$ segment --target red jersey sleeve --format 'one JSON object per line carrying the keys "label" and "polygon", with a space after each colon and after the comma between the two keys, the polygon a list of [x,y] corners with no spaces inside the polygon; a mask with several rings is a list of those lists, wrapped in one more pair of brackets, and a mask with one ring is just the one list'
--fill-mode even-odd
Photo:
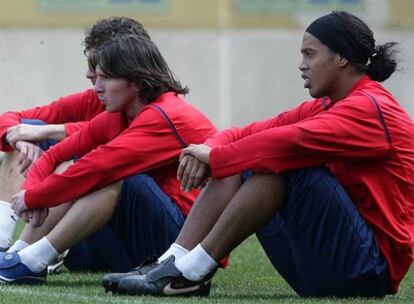
{"label": "red jersey sleeve", "polygon": [[268,119],[252,123],[242,128],[233,127],[219,132],[208,139],[205,144],[213,148],[219,146],[226,145],[245,137],[268,129],[292,124],[311,116],[312,116],[328,108],[328,98],[320,98],[310,101],[304,102],[295,108],[291,110],[282,113],[275,117]]}
{"label": "red jersey sleeve", "polygon": [[82,122],[66,123],[65,122],[65,126],[66,136],[69,136],[73,134],[83,128],[84,126],[88,125],[88,121],[80,121]]}
{"label": "red jersey sleeve", "polygon": [[[97,97],[93,90],[89,89],[85,91],[64,97],[62,97],[48,105],[36,107],[31,109],[18,112],[6,112],[0,116],[0,150],[7,152],[14,150],[6,142],[7,130],[11,127],[20,124],[21,119],[38,119],[43,121],[48,124],[61,124],[69,122],[77,122],[88,121],[104,110],[104,107]],[[75,126],[66,126],[66,131],[68,135],[81,128],[82,124],[79,127]]]}
{"label": "red jersey sleeve", "polygon": [[108,185],[129,176],[154,169],[176,161],[182,148],[164,119],[152,108],[148,107],[135,118],[129,127],[118,136],[109,142],[98,147],[85,155],[61,174],[53,174],[47,177],[36,186],[27,190],[25,196],[26,203],[29,208],[52,207],[78,198],[89,192]]}
{"label": "red jersey sleeve", "polygon": [[66,138],[57,144],[48,149],[32,166],[24,183],[23,188],[30,189],[36,186],[53,173],[57,166],[62,162],[81,157],[92,150],[116,137],[126,126],[125,118],[121,114],[117,113],[112,114],[105,112],[103,112],[88,123],[81,130]]}
{"label": "red jersey sleeve", "polygon": [[245,170],[251,169],[257,172],[272,172],[277,173],[289,170],[326,164],[339,161],[377,157],[381,157],[387,154],[390,149],[390,144],[387,140],[387,135],[378,112],[373,103],[365,95],[342,100],[335,105],[330,110],[292,124],[268,129],[243,138],[237,141],[224,146],[214,148],[210,155],[210,164],[213,176],[220,178],[236,174]]}

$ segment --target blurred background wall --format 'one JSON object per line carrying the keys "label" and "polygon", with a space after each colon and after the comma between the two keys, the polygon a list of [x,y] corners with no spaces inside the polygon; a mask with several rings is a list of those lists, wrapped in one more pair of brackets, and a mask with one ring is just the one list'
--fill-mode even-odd
{"label": "blurred background wall", "polygon": [[251,121],[268,117],[290,108],[310,98],[303,85],[298,66],[300,59],[299,49],[304,28],[314,19],[335,9],[347,9],[365,20],[374,32],[378,43],[394,40],[400,44],[400,70],[384,83],[414,118],[414,0],[156,0],[0,0],[0,112],[22,109],[48,103],[59,97],[91,87],[84,75],[87,65],[83,53],[82,42],[85,28],[90,27],[97,19],[112,16],[129,16],[143,23],[158,46],[169,64],[182,83],[190,87],[190,94],[185,98],[206,113],[220,128],[245,124]]}

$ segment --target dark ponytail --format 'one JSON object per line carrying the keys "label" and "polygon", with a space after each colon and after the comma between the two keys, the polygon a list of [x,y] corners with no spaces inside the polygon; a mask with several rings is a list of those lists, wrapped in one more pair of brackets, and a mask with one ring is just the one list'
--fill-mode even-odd
{"label": "dark ponytail", "polygon": [[375,51],[373,55],[369,59],[370,62],[367,65],[366,70],[366,74],[370,76],[371,79],[380,82],[384,81],[389,78],[396,69],[397,63],[395,59],[395,54],[399,51],[394,48],[398,44],[395,42],[389,42],[382,45],[375,46]]}

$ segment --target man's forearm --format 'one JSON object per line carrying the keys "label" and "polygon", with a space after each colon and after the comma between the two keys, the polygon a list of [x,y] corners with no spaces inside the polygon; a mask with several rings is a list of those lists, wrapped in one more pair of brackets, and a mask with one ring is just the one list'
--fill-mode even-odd
{"label": "man's forearm", "polygon": [[65,126],[64,124],[48,124],[50,125],[46,125],[42,126],[42,132],[44,139],[62,140],[63,139],[67,136]]}

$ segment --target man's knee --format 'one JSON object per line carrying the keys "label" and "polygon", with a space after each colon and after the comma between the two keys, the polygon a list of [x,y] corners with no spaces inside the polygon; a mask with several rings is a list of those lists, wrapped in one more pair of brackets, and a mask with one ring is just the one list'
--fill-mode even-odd
{"label": "man's knee", "polygon": [[338,192],[341,192],[342,186],[327,168],[322,166],[323,167],[318,167],[306,168],[287,172],[283,174],[286,187],[286,204],[291,206],[297,204],[301,206],[308,203],[316,207],[315,202],[319,207],[331,200],[338,195]]}
{"label": "man's knee", "polygon": [[118,181],[102,189],[105,191],[106,195],[110,197],[114,201],[116,201],[119,196],[120,193],[123,185],[123,181]]}
{"label": "man's knee", "polygon": [[17,172],[20,170],[20,166],[18,164],[19,156],[20,156],[18,151],[16,150],[12,150],[14,151],[4,153],[2,161],[0,166],[1,166],[3,173],[3,174],[7,172],[9,173],[12,172]]}
{"label": "man's knee", "polygon": [[213,177],[211,177],[204,188],[204,191],[209,191],[221,196],[226,192],[234,193],[239,189],[242,184],[242,180],[241,176],[239,174],[231,176],[221,179],[217,179]]}
{"label": "man's knee", "polygon": [[0,199],[5,201],[9,201],[13,195],[19,191],[24,180],[24,176],[20,172],[20,165],[18,164],[19,154],[17,151],[12,151],[14,152],[5,153],[3,157],[2,163],[0,165]]}

